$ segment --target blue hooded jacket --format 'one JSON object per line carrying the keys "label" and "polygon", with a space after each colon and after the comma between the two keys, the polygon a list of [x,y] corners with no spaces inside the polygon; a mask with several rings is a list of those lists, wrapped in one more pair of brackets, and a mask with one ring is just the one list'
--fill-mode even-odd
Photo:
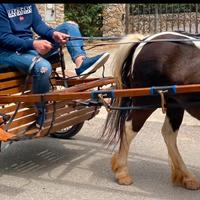
{"label": "blue hooded jacket", "polygon": [[3,51],[7,50],[12,51],[17,51],[21,53],[26,51],[28,50],[32,50],[34,49],[33,44],[33,31],[43,38],[47,39],[52,41],[52,37],[53,33],[55,30],[47,25],[42,19],[41,15],[39,14],[35,4],[0,4],[0,52]]}

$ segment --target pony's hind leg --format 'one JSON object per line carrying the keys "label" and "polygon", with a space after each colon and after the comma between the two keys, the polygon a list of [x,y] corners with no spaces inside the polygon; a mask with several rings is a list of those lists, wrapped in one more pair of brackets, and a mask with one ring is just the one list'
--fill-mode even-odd
{"label": "pony's hind leg", "polygon": [[128,170],[127,161],[128,153],[131,142],[133,139],[137,134],[137,132],[132,131],[132,120],[130,120],[125,122],[125,128],[123,136],[124,136],[121,141],[120,144],[119,152],[114,154],[112,158],[112,169],[115,173],[115,177],[116,177],[118,183],[124,185],[128,185],[132,184],[132,176],[131,178],[128,174]]}
{"label": "pony's hind leg", "polygon": [[146,110],[137,111],[139,110],[135,110],[131,112],[131,114],[128,119],[125,123],[125,127],[124,129],[123,136],[120,141],[120,145],[118,153],[115,153],[112,158],[112,170],[114,171],[117,182],[122,185],[129,185],[133,183],[133,180],[131,176],[129,176],[128,169],[127,161],[128,157],[129,148],[132,141],[139,131],[148,117],[149,117],[154,110]]}
{"label": "pony's hind leg", "polygon": [[164,138],[165,142],[167,146],[168,152],[171,162],[171,170],[172,174],[171,176],[173,184],[178,185],[180,185],[188,189],[198,189],[200,188],[200,184],[198,183],[196,179],[188,170],[179,152],[177,145],[177,137],[179,128],[182,122],[184,110],[181,108],[177,108],[172,110],[168,109],[167,114],[165,118],[165,121],[162,128],[162,134]]}

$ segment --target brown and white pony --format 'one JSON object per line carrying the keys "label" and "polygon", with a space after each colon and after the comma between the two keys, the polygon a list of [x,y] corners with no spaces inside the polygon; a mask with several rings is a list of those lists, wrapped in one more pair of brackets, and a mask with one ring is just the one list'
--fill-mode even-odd
{"label": "brown and white pony", "polygon": [[[196,39],[192,36],[184,33],[172,32],[162,32],[149,36],[145,37],[139,34],[128,35],[121,42],[121,46],[116,53],[113,65],[114,73],[114,77],[116,81],[116,89],[149,87],[154,86],[160,86],[179,85],[200,83],[200,42],[186,41],[167,41],[151,42],[152,40],[165,39],[173,40],[180,39]],[[176,105],[172,107],[167,107],[165,120],[162,128],[162,132],[168,151],[171,163],[172,182],[177,185],[180,185],[188,189],[199,189],[200,185],[198,181],[187,168],[179,152],[177,145],[177,139],[178,131],[182,121],[185,110],[195,118],[200,119],[200,106],[190,107],[184,107],[185,103],[192,101],[200,101],[200,92],[195,93],[179,94],[166,97],[166,105],[171,104]],[[128,172],[127,160],[130,144],[142,127],[147,119],[157,108],[147,109],[145,107],[141,110],[114,110],[108,115],[103,135],[109,138],[110,142],[117,139],[120,143],[118,152],[113,155],[112,160],[112,170],[114,171],[116,179],[119,184],[127,185],[132,184],[133,181]],[[160,101],[160,96],[147,96],[143,97],[127,97],[114,99],[112,105],[121,107],[126,106],[141,106],[158,104]],[[142,40],[150,42],[145,43],[137,43]]]}

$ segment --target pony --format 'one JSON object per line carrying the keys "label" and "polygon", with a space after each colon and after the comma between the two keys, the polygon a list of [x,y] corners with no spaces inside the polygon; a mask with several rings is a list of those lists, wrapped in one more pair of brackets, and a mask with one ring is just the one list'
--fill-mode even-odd
{"label": "pony", "polygon": [[[147,36],[140,34],[130,34],[126,36],[119,42],[120,46],[115,54],[112,65],[113,69],[113,75],[116,84],[115,89],[139,88],[157,86],[196,84],[200,83],[200,43],[195,35],[173,31],[171,32],[161,32]],[[102,136],[106,136],[109,145],[115,140],[119,146],[119,150],[112,155],[111,165],[117,182],[123,185],[129,185],[133,183],[133,178],[129,175],[128,168],[128,154],[131,143],[144,124],[147,119],[157,108],[147,108],[148,105],[155,105],[160,104],[160,95],[155,96],[125,97],[113,99],[111,105],[119,107],[132,107],[136,106],[143,107],[143,109],[112,110],[107,116]],[[184,162],[177,146],[177,141],[178,131],[182,122],[185,110],[194,118],[200,119],[200,106],[185,106],[190,102],[200,102],[200,92],[194,93],[190,93],[165,96],[166,109],[165,118],[161,131],[167,148],[171,167],[171,177],[173,185],[178,185],[188,189],[196,190],[200,188],[200,185],[196,177],[189,171]],[[171,104],[175,106],[168,106]]]}

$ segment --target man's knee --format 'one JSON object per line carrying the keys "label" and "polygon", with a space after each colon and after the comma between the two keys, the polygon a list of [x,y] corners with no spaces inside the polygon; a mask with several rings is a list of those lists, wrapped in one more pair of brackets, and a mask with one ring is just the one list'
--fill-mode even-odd
{"label": "man's knee", "polygon": [[52,71],[52,67],[51,65],[47,60],[43,59],[39,61],[35,64],[34,70],[35,68],[34,72],[35,70],[35,76],[36,74],[39,75],[43,75],[41,74],[45,75],[50,76],[50,75]]}
{"label": "man's knee", "polygon": [[69,20],[70,21],[66,21],[66,23],[75,25],[79,27],[79,26],[76,22]]}
{"label": "man's knee", "polygon": [[72,21],[66,21],[62,23],[63,24],[58,25],[58,29],[64,30],[64,29],[68,30],[68,29],[73,27],[78,28],[79,28],[79,26],[76,22]]}

